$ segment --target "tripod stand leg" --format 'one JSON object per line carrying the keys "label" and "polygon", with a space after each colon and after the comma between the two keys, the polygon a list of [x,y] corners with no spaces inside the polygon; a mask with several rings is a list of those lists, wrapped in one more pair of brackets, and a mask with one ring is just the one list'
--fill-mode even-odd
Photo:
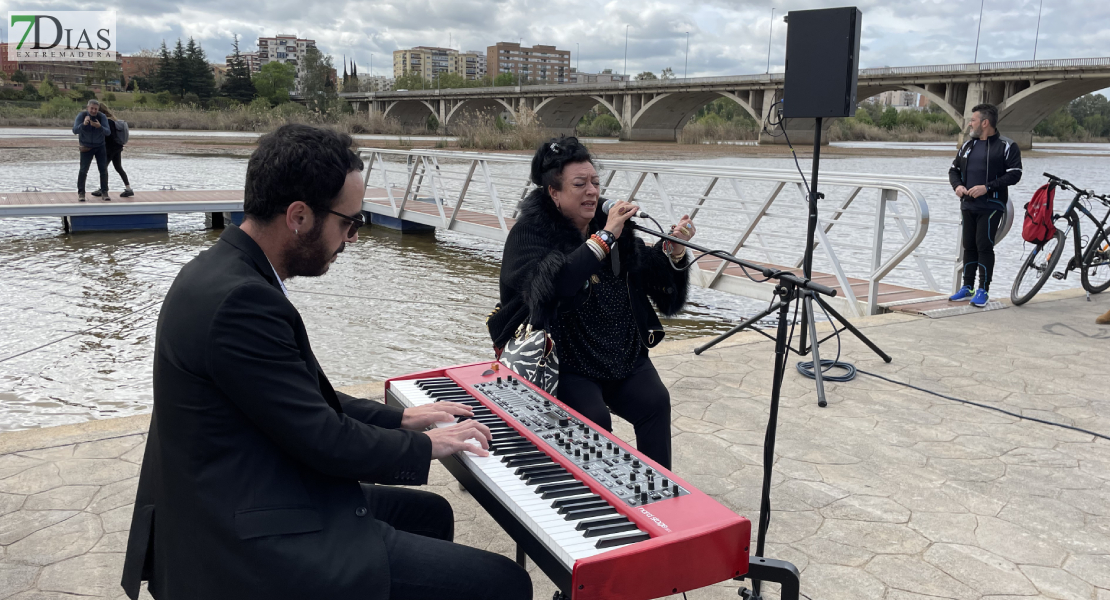
{"label": "tripod stand leg", "polygon": [[752,325],[770,314],[778,310],[783,303],[780,301],[758,314],[739,324],[723,334],[701,346],[695,349],[694,353],[698,355],[738,332]]}
{"label": "tripod stand leg", "polygon": [[808,330],[812,343],[810,349],[813,362],[813,370],[818,398],[818,403],[819,407],[827,407],[827,402],[823,382],[822,365],[819,352],[819,347],[815,324],[814,315],[812,308],[813,295],[809,292],[803,292],[804,296],[803,310],[806,315],[806,323],[803,331]]}
{"label": "tripod stand leg", "polygon": [[830,306],[819,296],[815,296],[816,301],[838,322],[842,324],[856,337],[864,343],[887,363],[892,362],[892,358],[888,355],[834,309]]}

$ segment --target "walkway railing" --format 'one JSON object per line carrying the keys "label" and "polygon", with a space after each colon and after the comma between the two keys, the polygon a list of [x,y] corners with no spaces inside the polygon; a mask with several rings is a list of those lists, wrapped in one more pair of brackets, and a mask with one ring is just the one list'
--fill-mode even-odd
{"label": "walkway railing", "polygon": [[[820,191],[825,194],[816,235],[814,270],[833,275],[848,310],[857,315],[881,312],[884,305],[880,286],[890,284],[924,291],[922,297],[946,294],[959,270],[958,209],[940,223],[956,228],[928,246],[922,246],[931,225],[929,205],[918,189],[923,186],[952,195],[946,179],[821,172]],[[635,201],[665,227],[687,213],[698,221],[700,244],[732,251],[738,256],[787,268],[800,268],[804,252],[807,215],[804,183],[798,171],[600,159],[596,162],[603,196]],[[505,240],[521,201],[534,186],[528,182],[530,157],[446,151],[390,150],[362,148],[367,188],[380,188],[365,204],[366,211],[495,240]],[[769,297],[769,291],[726,272],[723,264],[699,271],[693,280],[703,287],[756,297]]]}

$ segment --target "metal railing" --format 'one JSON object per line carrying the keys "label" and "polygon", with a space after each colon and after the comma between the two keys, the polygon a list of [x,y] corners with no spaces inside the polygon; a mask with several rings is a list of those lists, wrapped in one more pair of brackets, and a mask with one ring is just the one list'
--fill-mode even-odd
{"label": "metal railing", "polygon": [[[346,98],[365,99],[372,97],[386,99],[407,97],[488,95],[500,93],[533,93],[540,94],[573,90],[593,91],[599,93],[655,89],[707,84],[742,84],[762,82],[780,84],[784,77],[783,73],[766,73],[760,74],[682,78],[604,83],[560,84],[437,89],[433,88],[401,91],[344,93],[339,95]],[[1092,67],[1110,67],[1110,57],[1016,61],[868,68],[859,70],[859,76],[863,78],[893,75],[925,75],[939,73],[982,73],[992,71]]]}
{"label": "metal railing", "polygon": [[[815,239],[814,270],[834,276],[843,308],[856,315],[877,313],[900,300],[884,301],[884,283],[896,286],[891,293],[924,292],[918,296],[940,296],[951,285],[940,280],[951,275],[953,284],[959,272],[959,217],[931,220],[929,206],[919,189],[925,186],[952,196],[947,179],[848,173],[822,172],[819,189],[825,194]],[[700,243],[734,252],[737,256],[789,268],[801,267],[807,216],[804,182],[798,171],[598,159],[596,164],[604,197],[634,200],[666,226],[688,213],[698,221]],[[359,149],[366,166],[364,180],[368,190],[364,211],[494,240],[505,240],[520,202],[534,187],[528,180],[530,157],[449,151],[390,150],[367,148]],[[695,269],[691,280],[699,286],[769,300],[771,287],[725,272],[723,263],[712,269]],[[929,244],[922,246],[933,223],[955,227]]]}

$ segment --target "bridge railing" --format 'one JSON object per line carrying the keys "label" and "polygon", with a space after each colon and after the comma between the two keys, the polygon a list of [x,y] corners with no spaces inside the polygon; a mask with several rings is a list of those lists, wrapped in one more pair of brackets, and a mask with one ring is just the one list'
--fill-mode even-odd
{"label": "bridge railing", "polygon": [[[940,296],[949,293],[959,269],[958,210],[949,218],[933,220],[921,187],[951,195],[946,179],[822,172],[819,189],[824,194],[815,241],[814,270],[834,275],[846,309],[854,314],[875,313],[898,300],[883,299],[908,287]],[[804,181],[798,171],[617,160],[597,160],[603,197],[634,200],[665,227],[687,213],[698,221],[700,243],[730,251],[743,258],[795,269],[802,265],[807,215]],[[368,189],[366,211],[496,240],[505,240],[520,202],[534,186],[528,181],[530,157],[447,151],[393,150],[365,148],[359,150],[366,164],[365,181]],[[693,281],[703,287],[769,299],[769,290],[725,273],[723,264],[712,270],[697,271]],[[948,231],[923,245],[932,224],[942,224]]]}

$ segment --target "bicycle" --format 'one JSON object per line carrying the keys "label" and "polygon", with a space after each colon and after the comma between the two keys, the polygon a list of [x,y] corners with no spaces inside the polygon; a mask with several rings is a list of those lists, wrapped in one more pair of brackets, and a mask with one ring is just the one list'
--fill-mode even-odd
{"label": "bicycle", "polygon": [[[1067,220],[1067,228],[1057,227],[1054,237],[1047,242],[1036,246],[1022,264],[1011,290],[1011,300],[1014,305],[1020,305],[1030,300],[1043,286],[1050,276],[1060,280],[1065,279],[1070,271],[1080,269],[1082,287],[1089,293],[1100,293],[1110,287],[1110,234],[1105,227],[1110,215],[1110,197],[1084,190],[1065,180],[1046,172],[1045,176],[1060,189],[1074,191],[1075,195],[1064,212],[1053,216],[1054,225],[1058,219]],[[1074,240],[1074,253],[1062,272],[1055,270],[1062,256],[1066,251],[1066,239],[1074,228],[1075,233]],[[1085,198],[1098,201],[1109,209],[1100,222],[1081,201]],[[1093,222],[1096,230],[1093,236],[1084,244],[1080,228],[1080,212]]]}

